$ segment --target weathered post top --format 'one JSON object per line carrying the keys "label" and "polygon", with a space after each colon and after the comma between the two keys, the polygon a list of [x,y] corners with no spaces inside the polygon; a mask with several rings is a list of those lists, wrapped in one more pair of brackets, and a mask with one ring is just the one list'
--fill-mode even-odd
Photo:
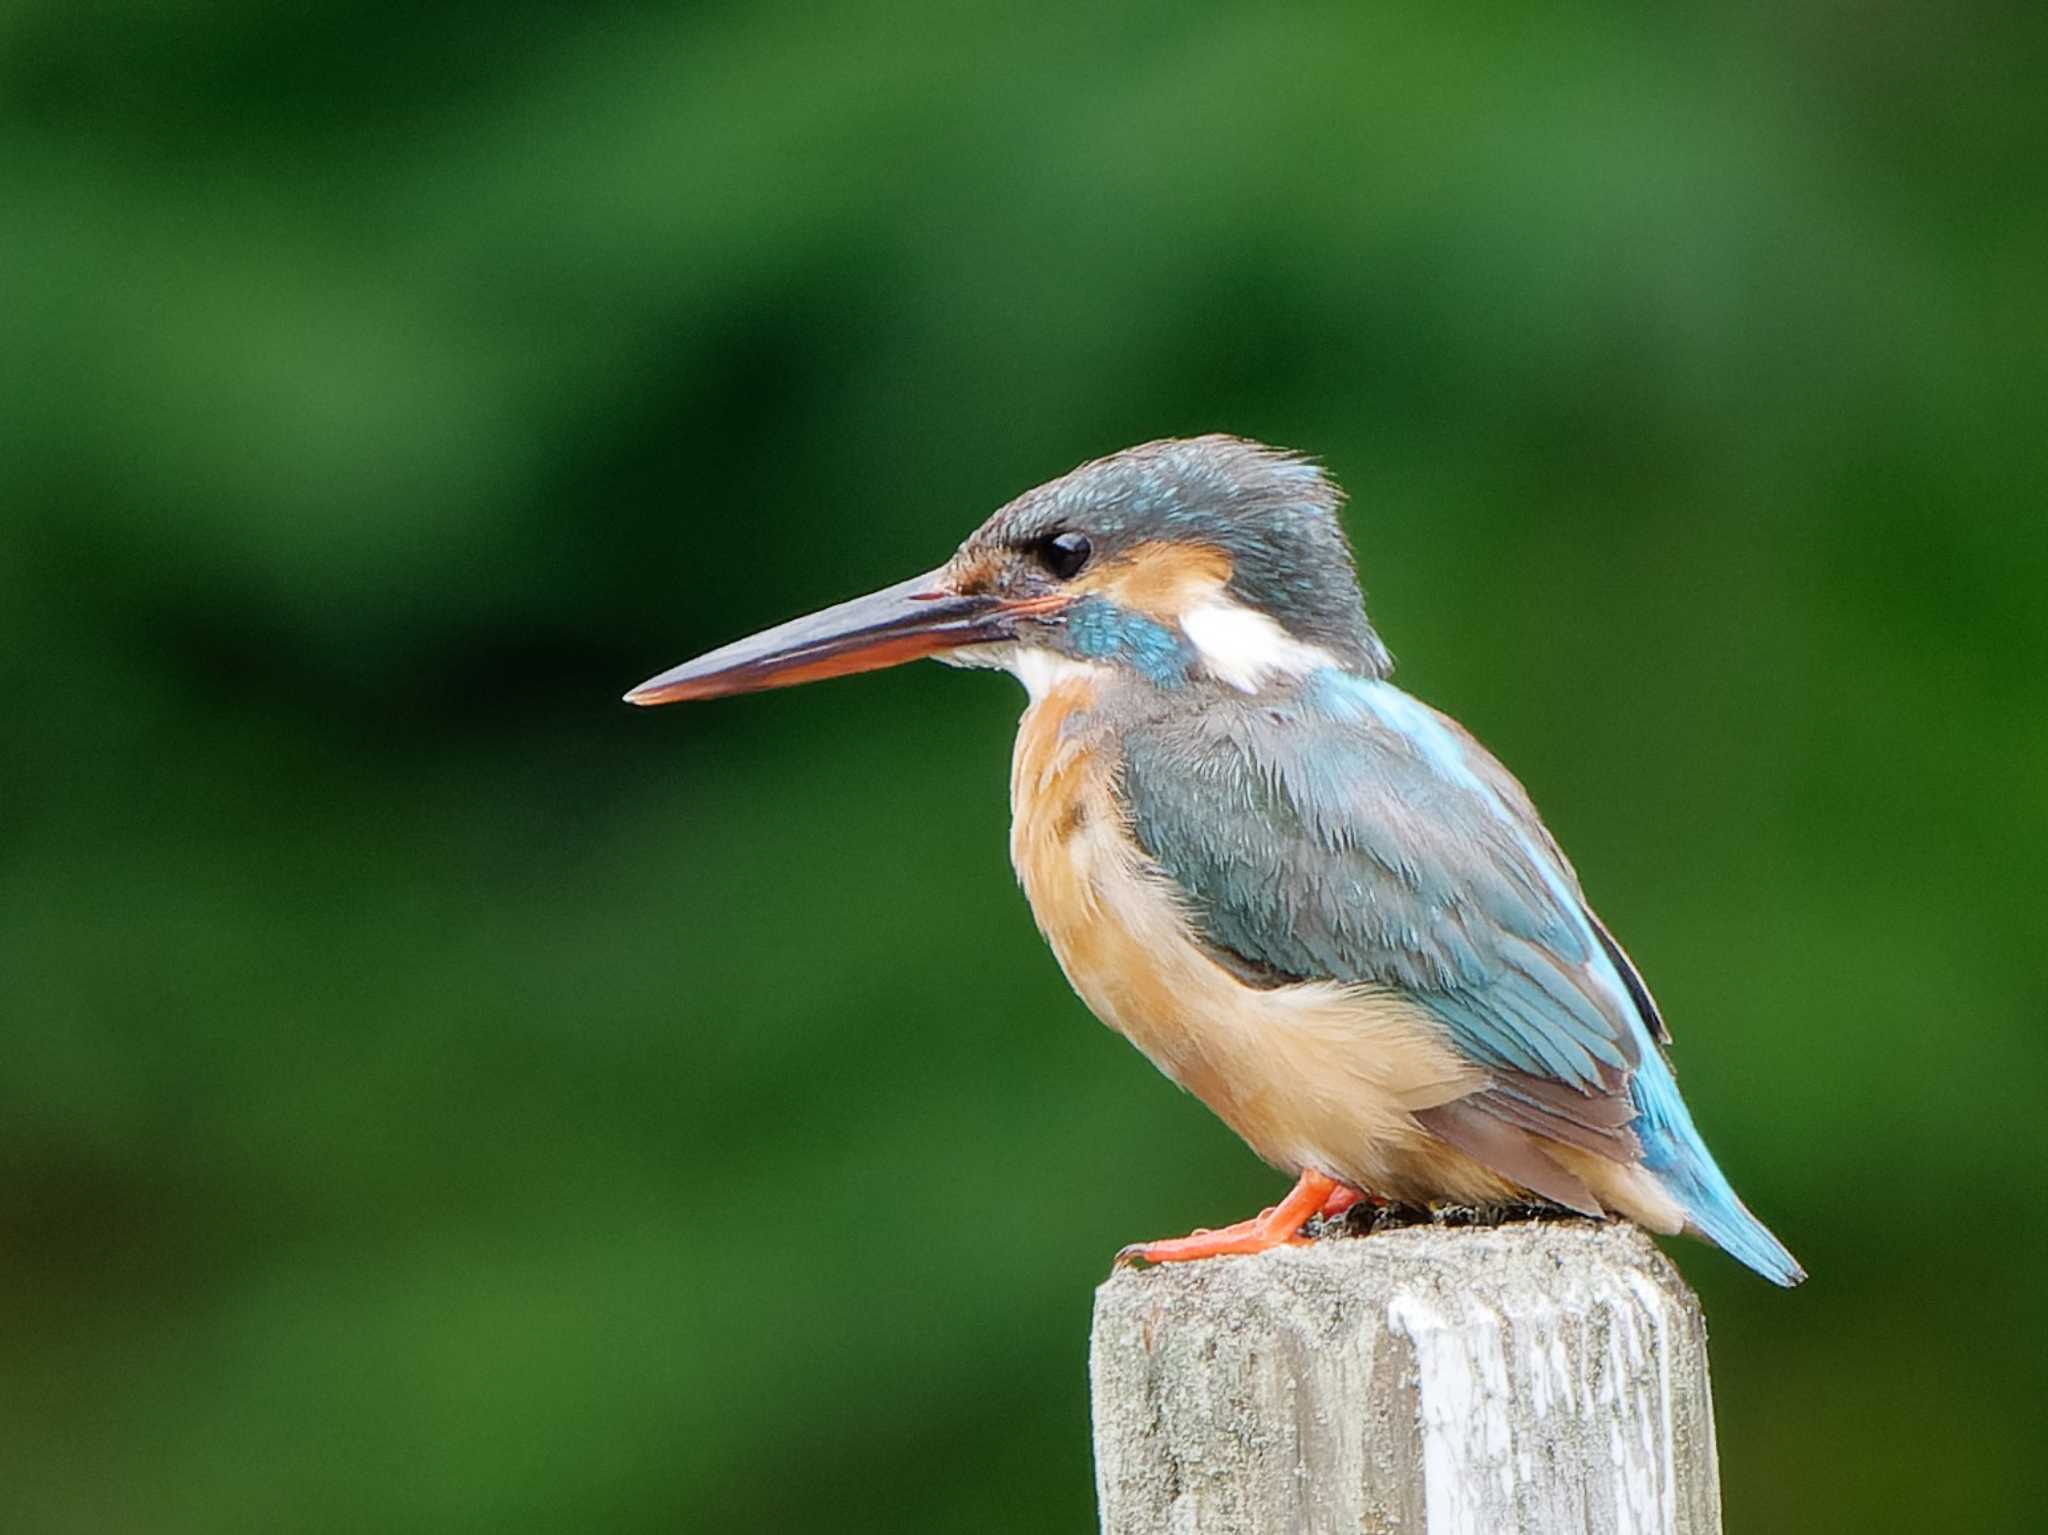
{"label": "weathered post top", "polygon": [[1090,1360],[1098,1496],[1104,1535],[1298,1535],[1303,1532],[1427,1535],[1719,1535],[1719,1495],[1703,1314],[1674,1268],[1635,1227],[1548,1220],[1495,1227],[1416,1227],[1325,1239],[1310,1246],[1115,1274],[1097,1290]]}

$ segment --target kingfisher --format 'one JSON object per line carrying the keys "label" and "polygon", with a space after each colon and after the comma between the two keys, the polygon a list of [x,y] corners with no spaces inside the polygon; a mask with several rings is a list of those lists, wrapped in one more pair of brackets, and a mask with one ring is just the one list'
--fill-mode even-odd
{"label": "kingfisher", "polygon": [[1011,766],[1012,859],[1036,921],[1073,988],[1095,1014],[1296,1183],[1278,1204],[1236,1225],[1125,1247],[1118,1261],[1176,1262],[1303,1243],[1313,1220],[1374,1203],[1502,1211],[1525,1203],[1704,1238],[1777,1285],[1797,1285],[1805,1271],[1738,1197],[1694,1126],[1666,1053],[1670,1032],[1637,968],[1594,910],[1523,786],[1457,722],[1391,684],[1392,658],[1368,618],[1335,482],[1313,459],[1229,435],[1158,440],[1089,462],[1003,505],[933,572],[741,640],[644,681],[625,700],[645,706],[778,688],[925,659],[1013,673],[1028,693]]}

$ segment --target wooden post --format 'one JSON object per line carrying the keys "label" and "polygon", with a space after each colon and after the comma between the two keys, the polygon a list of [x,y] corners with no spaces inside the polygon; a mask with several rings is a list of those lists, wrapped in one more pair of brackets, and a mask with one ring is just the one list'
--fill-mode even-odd
{"label": "wooden post", "polygon": [[1696,1300],[1667,1259],[1633,1226],[1561,1221],[1469,1228],[1422,1226],[1327,1238],[1307,1247],[1116,1273],[1097,1290],[1090,1363],[1098,1498],[1104,1535],[1359,1535],[1719,1535],[1720,1505],[1704,1321]]}

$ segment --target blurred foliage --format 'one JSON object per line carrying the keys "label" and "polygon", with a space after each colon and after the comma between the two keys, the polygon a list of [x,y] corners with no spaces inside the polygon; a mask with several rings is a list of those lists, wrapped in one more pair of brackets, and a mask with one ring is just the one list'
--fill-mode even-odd
{"label": "blurred foliage", "polygon": [[1041,947],[1004,863],[1008,684],[930,669],[650,717],[617,705],[624,685],[744,630],[927,566],[1008,495],[1099,451],[1221,427],[1316,451],[1344,478],[1374,607],[1410,687],[1462,717],[1522,774],[1666,1004],[1693,1107],[1733,1176],[1816,1276],[1782,1295],[1701,1246],[1674,1247],[1710,1308],[1731,1530],[2028,1529],[2043,1363],[2040,1308],[2048,764],[2046,106],[2038,6],[1564,4],[1490,14],[1334,6],[148,5],[42,0],[0,13],[0,616],[0,957],[10,1062],[0,1077],[0,1524],[9,1530],[1082,1529],[1092,1520],[1083,1357],[1090,1289],[1119,1243],[1245,1214],[1281,1182],[1084,1012]]}

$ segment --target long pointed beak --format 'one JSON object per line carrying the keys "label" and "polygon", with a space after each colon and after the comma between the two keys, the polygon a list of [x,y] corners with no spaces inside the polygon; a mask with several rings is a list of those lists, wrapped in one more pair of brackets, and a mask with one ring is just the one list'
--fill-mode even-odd
{"label": "long pointed beak", "polygon": [[948,590],[934,572],[765,631],[659,674],[624,694],[625,702],[647,706],[772,689],[893,666],[948,650],[1010,638],[1013,618],[1063,605],[1059,598],[1015,602],[984,595],[964,596]]}

